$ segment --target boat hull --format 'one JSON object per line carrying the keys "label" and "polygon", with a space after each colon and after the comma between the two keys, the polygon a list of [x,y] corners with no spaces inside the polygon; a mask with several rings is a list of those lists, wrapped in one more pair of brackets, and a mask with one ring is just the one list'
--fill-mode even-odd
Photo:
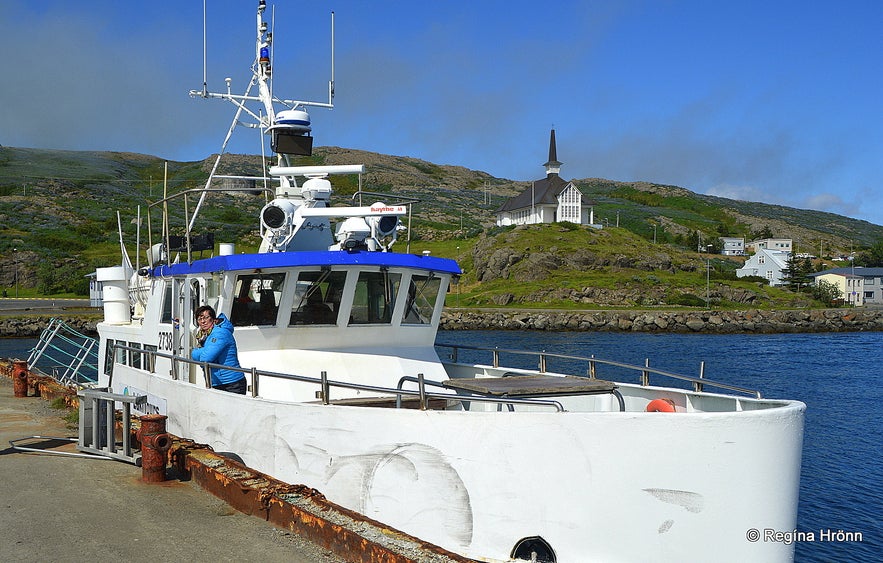
{"label": "boat hull", "polygon": [[[282,402],[216,391],[117,365],[113,382],[114,392],[147,393],[167,411],[169,431],[239,456],[247,465],[286,481],[316,488],[334,502],[454,552],[482,560],[508,560],[518,539],[540,536],[553,548],[558,561],[727,560],[787,561],[793,559],[793,545],[763,540],[764,530],[787,531],[795,529],[803,429],[803,403],[782,401],[780,406],[740,412],[668,413],[618,412],[492,412],[426,411]],[[760,541],[749,541],[754,529],[761,534]]]}

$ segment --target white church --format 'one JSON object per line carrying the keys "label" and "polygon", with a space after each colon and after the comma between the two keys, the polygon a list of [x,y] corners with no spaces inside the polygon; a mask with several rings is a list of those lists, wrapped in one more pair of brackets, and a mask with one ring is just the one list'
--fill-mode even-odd
{"label": "white church", "polygon": [[583,203],[583,195],[573,183],[562,179],[559,174],[562,163],[557,160],[555,130],[553,128],[550,135],[549,158],[545,165],[546,177],[535,181],[522,193],[507,200],[497,211],[496,226],[502,226],[560,222],[568,222],[600,228],[602,225],[595,225],[592,207]]}

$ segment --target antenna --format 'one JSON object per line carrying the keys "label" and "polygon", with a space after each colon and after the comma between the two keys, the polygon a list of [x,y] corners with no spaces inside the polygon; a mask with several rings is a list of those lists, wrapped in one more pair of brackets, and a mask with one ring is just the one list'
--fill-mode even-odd
{"label": "antenna", "polygon": [[329,104],[333,106],[334,88],[334,60],[335,56],[334,45],[334,20],[335,14],[333,10],[331,13],[331,78],[329,82]]}
{"label": "antenna", "polygon": [[206,5],[207,0],[203,0],[203,89],[202,96],[207,98],[207,28]]}

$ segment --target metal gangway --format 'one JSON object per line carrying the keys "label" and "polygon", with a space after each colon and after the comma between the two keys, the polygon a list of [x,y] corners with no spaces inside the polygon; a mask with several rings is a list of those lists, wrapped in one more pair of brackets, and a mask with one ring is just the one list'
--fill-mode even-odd
{"label": "metal gangway", "polygon": [[99,343],[97,339],[83,334],[67,324],[61,319],[53,318],[42,332],[37,343],[31,351],[27,361],[30,369],[36,369],[50,376],[63,385],[71,385],[82,389],[94,386],[98,378],[98,355]]}

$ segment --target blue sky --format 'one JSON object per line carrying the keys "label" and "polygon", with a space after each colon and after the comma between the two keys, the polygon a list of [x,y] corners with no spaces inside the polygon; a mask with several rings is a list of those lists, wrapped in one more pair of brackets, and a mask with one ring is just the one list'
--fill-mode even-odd
{"label": "blue sky", "polygon": [[[515,181],[542,178],[550,128],[555,126],[563,177],[670,183],[701,193],[828,211],[883,225],[883,1],[609,1],[291,2],[276,4],[274,67],[276,93],[291,98],[325,99],[329,75],[330,11],[336,14],[336,109],[311,109],[315,143],[415,157],[440,164],[461,165]],[[233,113],[230,104],[189,98],[188,90],[202,88],[202,1],[190,0],[129,3],[109,0],[43,1],[4,0],[0,7],[0,143],[7,146],[142,152],[177,161],[200,160],[218,150]],[[208,89],[221,90],[228,75],[236,93],[244,90],[254,52],[254,1],[208,0]],[[239,130],[231,151],[260,153],[260,141],[255,132]]]}

